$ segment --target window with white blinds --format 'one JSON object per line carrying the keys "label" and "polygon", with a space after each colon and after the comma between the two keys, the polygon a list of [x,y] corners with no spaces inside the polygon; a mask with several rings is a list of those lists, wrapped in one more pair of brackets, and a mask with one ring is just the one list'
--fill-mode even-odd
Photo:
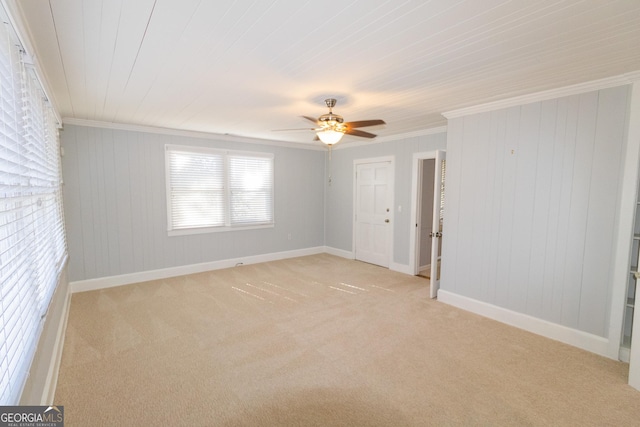
{"label": "window with white blinds", "polygon": [[59,140],[55,116],[33,70],[24,64],[18,39],[10,25],[4,11],[0,6],[0,405],[12,405],[18,402],[32,361],[51,299],[58,282],[60,272],[66,259],[66,247],[62,206]]}
{"label": "window with white blinds", "polygon": [[268,224],[273,222],[273,162],[272,158],[249,156],[236,154],[228,156],[228,175],[230,215],[230,225]]}
{"label": "window with white blinds", "polygon": [[273,225],[273,198],[274,190],[273,167],[273,155],[266,153],[251,153],[232,151],[223,151],[205,148],[166,145],[166,170],[168,217],[168,231],[172,234],[182,234],[189,232],[225,231],[235,228],[269,226]]}
{"label": "window with white blinds", "polygon": [[170,218],[169,230],[204,227],[216,227],[225,225],[225,207],[224,200],[225,196],[224,179],[224,156],[218,153],[195,151],[184,151],[180,149],[167,149],[168,168],[170,212]]}

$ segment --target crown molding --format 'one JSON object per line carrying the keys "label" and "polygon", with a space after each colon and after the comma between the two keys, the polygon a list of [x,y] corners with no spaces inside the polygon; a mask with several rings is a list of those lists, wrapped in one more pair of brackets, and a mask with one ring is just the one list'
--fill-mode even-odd
{"label": "crown molding", "polygon": [[235,142],[291,148],[318,151],[324,151],[326,147],[300,143],[245,137],[229,134],[218,134],[205,132],[139,125],[113,122],[109,122],[63,117],[63,124],[99,128],[130,131],[195,138],[228,142]]}
{"label": "crown molding", "polygon": [[339,143],[333,146],[333,150],[346,149],[388,142],[395,142],[404,139],[430,135],[434,134],[445,133],[447,132],[447,127],[446,125],[407,133],[378,137],[371,140],[364,140],[346,143],[346,144]]}
{"label": "crown molding", "polygon": [[574,95],[619,86],[630,84],[640,80],[640,70],[620,75],[549,90],[482,104],[450,111],[441,114],[448,119],[449,119],[516,106]]}
{"label": "crown molding", "polygon": [[416,131],[393,135],[377,138],[377,142],[390,142],[416,137],[429,135],[442,133],[446,133],[447,129],[447,125],[435,127]]}
{"label": "crown molding", "polygon": [[[228,134],[219,134],[196,131],[157,127],[141,125],[110,122],[63,117],[62,122],[69,125],[139,132],[176,136],[190,137],[202,139],[231,142],[238,142],[262,145],[276,146],[317,151],[323,151],[327,150],[327,146],[309,145],[300,143],[252,138]],[[346,143],[347,144],[339,143],[333,146],[333,150],[339,149],[352,148],[385,142],[396,141],[409,138],[441,133],[447,132],[447,126],[441,126],[423,130],[407,133],[382,137],[378,137],[374,140],[359,141]]]}

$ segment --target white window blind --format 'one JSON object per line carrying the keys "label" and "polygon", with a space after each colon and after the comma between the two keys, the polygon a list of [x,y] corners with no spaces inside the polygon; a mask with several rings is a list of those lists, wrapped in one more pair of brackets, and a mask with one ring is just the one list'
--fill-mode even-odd
{"label": "white window blind", "polygon": [[0,394],[0,405],[16,405],[20,397],[37,344],[50,301],[57,285],[60,271],[66,258],[66,249],[61,194],[61,179],[58,135],[55,118],[33,71],[24,65],[17,37],[10,26],[4,10],[0,7]]}
{"label": "white window blind", "polygon": [[253,227],[273,224],[274,183],[273,174],[273,154],[233,152],[204,148],[166,145],[166,154],[168,222],[168,230],[180,234],[180,230],[221,231],[237,227]]}
{"label": "white window blind", "polygon": [[224,226],[225,218],[224,199],[225,195],[224,182],[224,156],[214,153],[171,150],[168,152],[169,160],[170,194],[170,229],[177,229]]}
{"label": "white window blind", "polygon": [[273,222],[273,162],[271,158],[261,157],[252,157],[240,155],[229,155],[229,162],[230,221],[231,225],[252,224],[267,224]]}

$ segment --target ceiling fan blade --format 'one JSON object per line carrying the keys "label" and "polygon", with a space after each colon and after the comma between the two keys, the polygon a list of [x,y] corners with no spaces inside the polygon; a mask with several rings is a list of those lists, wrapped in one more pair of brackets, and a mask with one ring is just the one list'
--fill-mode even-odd
{"label": "ceiling fan blade", "polygon": [[307,116],[303,116],[305,115],[301,116],[302,117],[317,124],[318,123],[317,119]]}
{"label": "ceiling fan blade", "polygon": [[381,125],[387,124],[383,121],[385,120],[375,119],[377,120],[368,120],[349,122],[343,124],[350,128],[357,128],[370,126]]}
{"label": "ceiling fan blade", "polygon": [[360,137],[371,138],[375,138],[377,135],[355,129],[348,129],[344,132],[347,134]]}

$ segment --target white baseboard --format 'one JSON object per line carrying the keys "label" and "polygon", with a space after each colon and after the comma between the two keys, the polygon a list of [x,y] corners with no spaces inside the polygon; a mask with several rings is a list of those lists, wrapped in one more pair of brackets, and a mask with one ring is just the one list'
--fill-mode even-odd
{"label": "white baseboard", "polygon": [[352,251],[348,251],[335,248],[326,246],[324,248],[324,252],[332,255],[348,259],[355,259],[355,255]]}
{"label": "white baseboard", "polygon": [[55,393],[57,384],[59,370],[62,358],[63,348],[68,320],[71,301],[71,286],[68,284],[61,319],[56,332],[56,337],[51,360],[49,366],[41,400],[40,405],[44,405],[49,406],[54,404]]}
{"label": "white baseboard", "polygon": [[626,363],[630,363],[630,350],[629,348],[621,347],[619,349],[619,360]]}
{"label": "white baseboard", "polygon": [[409,265],[402,264],[391,262],[389,266],[390,270],[410,275],[414,275]]}
{"label": "white baseboard", "polygon": [[[355,254],[351,251],[347,251],[330,247],[325,247],[325,253],[337,256],[348,259],[355,259]],[[413,275],[409,265],[400,264],[398,263],[390,262],[389,267],[390,270],[406,274]]]}
{"label": "white baseboard", "polygon": [[303,249],[229,259],[167,268],[99,278],[71,282],[70,285],[72,293],[89,291],[119,286],[153,280],[156,280],[232,267],[239,265],[246,265],[272,261],[302,256],[312,255],[325,252],[325,247],[312,247]]}
{"label": "white baseboard", "polygon": [[581,331],[534,317],[463,296],[440,289],[438,293],[438,301],[481,315],[524,330],[574,346],[611,359],[609,349],[609,339]]}

